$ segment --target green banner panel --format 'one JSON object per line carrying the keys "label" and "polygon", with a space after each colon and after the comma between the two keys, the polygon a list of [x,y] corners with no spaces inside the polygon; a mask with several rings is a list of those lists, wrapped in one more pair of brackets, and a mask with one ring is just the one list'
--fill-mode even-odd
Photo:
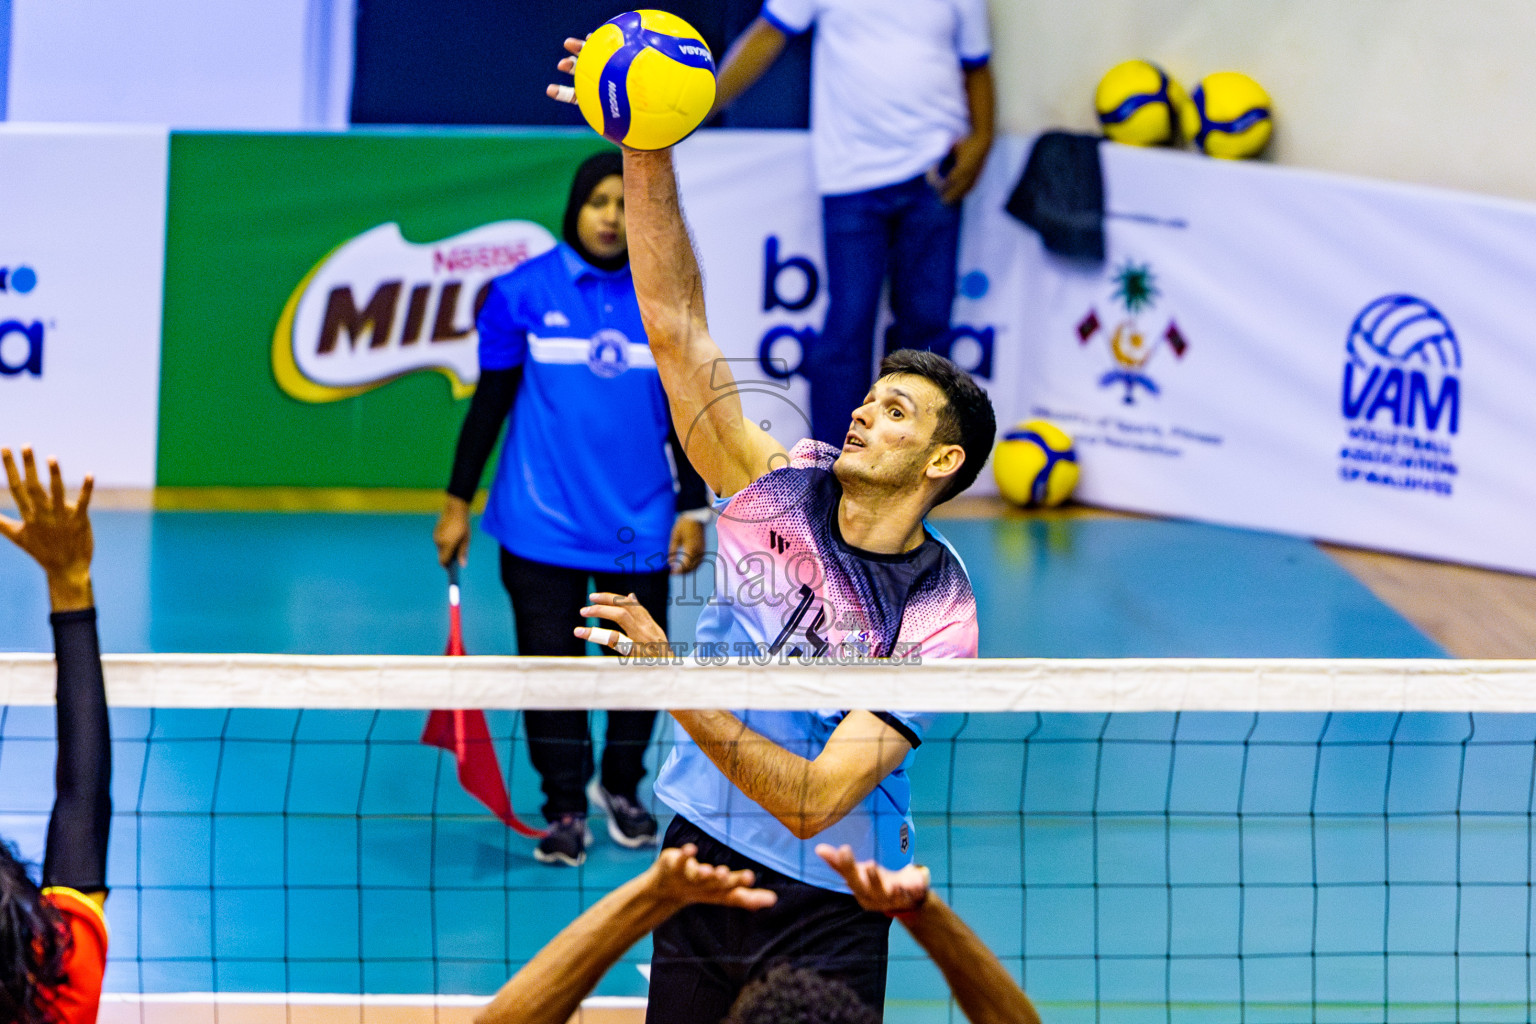
{"label": "green banner panel", "polygon": [[477,372],[473,323],[476,301],[490,279],[549,246],[558,234],[569,182],[576,163],[605,144],[589,133],[379,131],[341,134],[173,134],[171,143],[157,478],[159,486],[444,487],[457,433]]}

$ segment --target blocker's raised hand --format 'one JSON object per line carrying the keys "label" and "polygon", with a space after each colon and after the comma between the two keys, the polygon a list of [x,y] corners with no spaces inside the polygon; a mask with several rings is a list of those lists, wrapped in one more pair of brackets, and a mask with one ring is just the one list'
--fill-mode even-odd
{"label": "blocker's raised hand", "polygon": [[851,846],[834,847],[828,844],[819,844],[814,852],[843,877],[860,906],[866,910],[894,915],[913,911],[922,906],[927,898],[930,886],[930,874],[926,867],[910,865],[896,871],[884,868],[874,861],[857,862]]}
{"label": "blocker's raised hand", "polygon": [[49,457],[49,486],[46,490],[41,482],[32,448],[24,447],[21,451],[23,472],[19,472],[11,449],[0,449],[8,484],[19,515],[19,521],[0,515],[0,533],[32,557],[46,572],[55,612],[91,606],[90,567],[94,545],[88,510],[94,478],[86,475],[75,502],[69,502],[57,459]]}
{"label": "blocker's raised hand", "polygon": [[751,870],[733,871],[725,867],[703,864],[696,859],[698,849],[690,843],[681,847],[664,849],[650,870],[653,893],[663,901],[681,906],[697,903],[717,904],[751,910],[763,909],[776,904],[777,894],[770,890],[754,888],[755,876]]}

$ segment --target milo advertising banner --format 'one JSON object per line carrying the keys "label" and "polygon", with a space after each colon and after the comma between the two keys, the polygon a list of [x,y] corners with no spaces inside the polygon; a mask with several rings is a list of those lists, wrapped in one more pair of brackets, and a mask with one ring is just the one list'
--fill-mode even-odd
{"label": "milo advertising banner", "polygon": [[342,135],[174,134],[171,141],[158,467],[160,486],[287,486],[437,488],[444,486],[463,413],[478,376],[474,318],[487,282],[555,244],[574,166],[604,143],[589,134],[362,132]]}
{"label": "milo advertising banner", "polygon": [[[603,143],[586,131],[570,134],[373,132],[330,135],[172,135],[158,472],[160,486],[288,486],[437,488],[444,485],[463,412],[478,376],[475,315],[490,280],[554,245],[574,167]],[[811,432],[802,363],[813,354],[827,299],[819,213],[806,134],[787,132],[700,133],[676,151],[679,186],[700,254],[711,324],[747,413],[788,446]],[[996,216],[1023,155],[1020,140],[1006,140],[967,208],[955,327],[939,346],[992,390],[1004,423],[1023,411],[1016,391],[1022,227]],[[976,491],[993,489],[985,474]]]}

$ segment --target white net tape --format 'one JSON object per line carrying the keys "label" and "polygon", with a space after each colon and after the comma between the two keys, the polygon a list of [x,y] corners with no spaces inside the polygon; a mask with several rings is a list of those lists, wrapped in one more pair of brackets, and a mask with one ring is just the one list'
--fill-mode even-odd
{"label": "white net tape", "polygon": [[[795,709],[858,706],[894,710],[953,711],[1445,711],[1536,712],[1536,661],[1229,659],[987,659],[875,665],[702,665],[687,659],[671,664],[624,664],[618,659],[579,658],[214,655],[109,655],[104,659],[110,704],[123,707],[216,708],[424,709],[438,707],[585,709],[646,707]],[[0,705],[50,705],[54,698],[54,665],[50,655],[0,654]]]}

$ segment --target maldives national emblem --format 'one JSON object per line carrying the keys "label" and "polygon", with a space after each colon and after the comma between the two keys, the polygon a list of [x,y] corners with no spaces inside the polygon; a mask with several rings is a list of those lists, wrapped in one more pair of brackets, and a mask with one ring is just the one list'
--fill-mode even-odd
{"label": "maldives national emblem", "polygon": [[[1115,366],[1100,377],[1099,386],[1104,388],[1123,387],[1123,404],[1134,404],[1138,388],[1153,396],[1160,394],[1159,387],[1146,371],[1147,363],[1164,344],[1181,360],[1190,346],[1171,317],[1161,333],[1144,328],[1143,321],[1160,296],[1155,277],[1149,265],[1127,260],[1114,272],[1112,298],[1126,314],[1108,335],[1108,346]],[[1080,345],[1085,345],[1099,335],[1103,326],[1096,311],[1091,310],[1076,327]]]}

